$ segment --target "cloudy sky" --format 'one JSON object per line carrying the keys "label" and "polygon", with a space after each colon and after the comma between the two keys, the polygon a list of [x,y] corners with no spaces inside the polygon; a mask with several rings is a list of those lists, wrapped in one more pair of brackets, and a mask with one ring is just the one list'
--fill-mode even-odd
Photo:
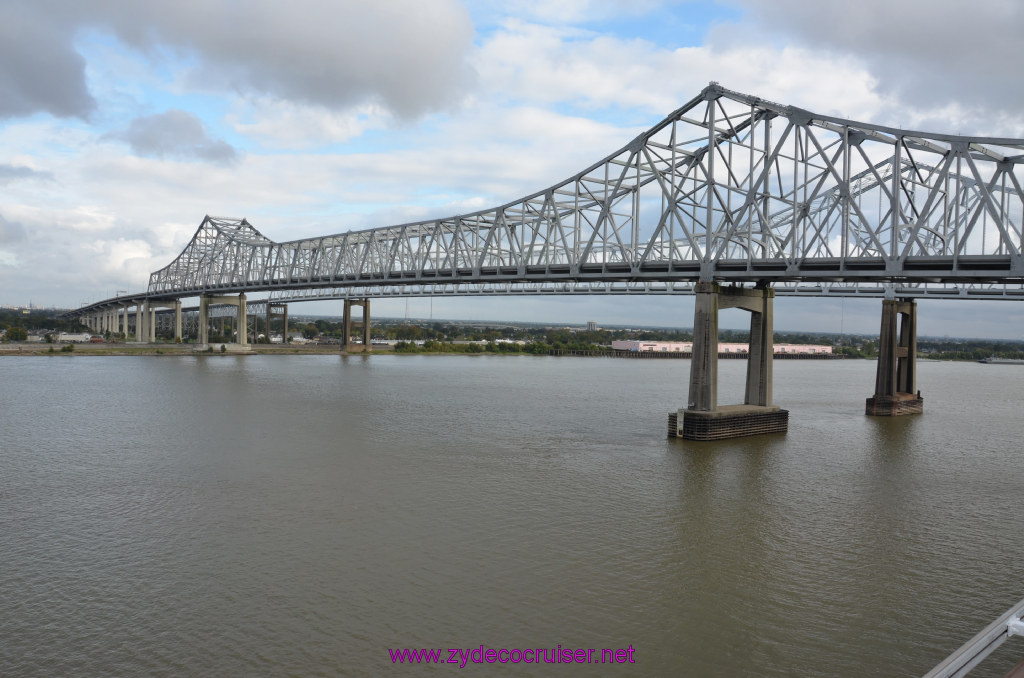
{"label": "cloudy sky", "polygon": [[[625,144],[714,80],[732,89],[828,114],[896,126],[955,133],[1024,137],[1024,3],[1010,0],[956,0],[861,0],[855,4],[812,0],[502,0],[290,0],[183,0],[147,4],[133,0],[0,0],[0,303],[67,307],[145,288],[149,275],[179,254],[206,214],[246,218],[272,240],[287,240],[461,213],[500,204],[560,181]],[[379,301],[373,315],[691,326],[691,297]],[[1024,337],[1024,307],[1015,302],[920,302],[922,335]],[[777,300],[776,329],[877,332],[879,301]],[[320,304],[293,307],[292,314],[341,312]],[[741,326],[744,316],[727,314],[723,326]]]}

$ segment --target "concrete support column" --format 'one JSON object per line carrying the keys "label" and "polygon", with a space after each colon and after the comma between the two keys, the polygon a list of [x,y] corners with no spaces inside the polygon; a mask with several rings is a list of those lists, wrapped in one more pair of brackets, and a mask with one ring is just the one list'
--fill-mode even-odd
{"label": "concrete support column", "polygon": [[759,287],[754,290],[761,293],[760,299],[753,298],[751,306],[760,308],[751,311],[749,355],[744,403],[749,405],[768,406],[772,405],[773,353],[773,310],[774,290],[767,287]]}
{"label": "concrete support column", "polygon": [[271,329],[272,307],[272,303],[268,300],[266,304],[265,325],[265,335],[267,343],[270,343],[271,339]]}
{"label": "concrete support column", "polygon": [[135,339],[138,343],[144,341],[143,310],[143,302],[139,301],[136,305],[136,316]]}
{"label": "concrete support column", "polygon": [[209,343],[209,297],[203,294],[200,299],[198,322],[198,344],[205,345]]}
{"label": "concrete support column", "polygon": [[371,351],[370,330],[370,301],[368,298],[363,300],[363,341],[364,351]]}
{"label": "concrete support column", "polygon": [[288,336],[288,306],[283,304],[283,312],[282,316],[283,320],[282,333],[282,345],[286,345]]}
{"label": "concrete support column", "polygon": [[175,314],[174,325],[174,340],[179,343],[182,341],[182,303],[180,299],[174,301],[174,310]]}
{"label": "concrete support column", "polygon": [[696,295],[694,321],[694,335],[691,364],[688,409],[696,411],[713,411],[717,409],[718,298],[719,285],[712,283],[699,283],[695,288]]}
{"label": "concrete support column", "polygon": [[237,327],[237,340],[240,345],[248,345],[247,332],[247,318],[246,297],[244,293],[239,295],[236,321]]}
{"label": "concrete support column", "polygon": [[347,351],[351,340],[351,299],[345,299],[343,303],[343,318],[342,327],[341,350]]}
{"label": "concrete support column", "polygon": [[156,304],[154,303],[147,302],[147,323],[146,321],[148,339],[146,340],[150,343],[155,343],[156,339]]}
{"label": "concrete support column", "polygon": [[883,301],[875,392],[866,402],[866,414],[877,416],[895,416],[922,413],[923,403],[916,386],[916,302],[911,299]]}

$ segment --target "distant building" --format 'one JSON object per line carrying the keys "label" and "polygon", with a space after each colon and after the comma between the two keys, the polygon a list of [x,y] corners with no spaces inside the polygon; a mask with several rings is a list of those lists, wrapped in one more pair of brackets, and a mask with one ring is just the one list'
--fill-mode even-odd
{"label": "distant building", "polygon": [[[612,349],[617,350],[628,351],[692,353],[693,347],[693,342],[669,342],[626,340],[617,340],[612,342]],[[773,353],[778,354],[804,354],[827,355],[832,354],[832,346],[820,345],[775,344]],[[718,345],[720,353],[749,353],[749,345],[744,343],[728,343],[720,342]]]}
{"label": "distant building", "polygon": [[597,325],[595,321],[588,321],[587,326],[587,330],[593,332],[593,331],[597,331]]}
{"label": "distant building", "polygon": [[92,335],[88,333],[61,333],[57,335],[57,341],[61,343],[87,343],[91,341]]}

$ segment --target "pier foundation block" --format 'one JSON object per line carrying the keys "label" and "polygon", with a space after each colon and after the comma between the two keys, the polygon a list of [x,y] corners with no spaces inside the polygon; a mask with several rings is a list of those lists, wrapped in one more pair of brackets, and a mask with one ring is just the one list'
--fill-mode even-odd
{"label": "pier foundation block", "polygon": [[907,393],[899,393],[893,396],[877,396],[867,398],[865,414],[871,416],[899,416],[911,414],[921,414],[923,410],[923,397]]}
{"label": "pier foundation block", "polygon": [[714,411],[698,411],[683,409],[669,415],[669,436],[698,441],[708,441],[775,433],[787,433],[789,412],[776,406],[732,405],[720,407]]}

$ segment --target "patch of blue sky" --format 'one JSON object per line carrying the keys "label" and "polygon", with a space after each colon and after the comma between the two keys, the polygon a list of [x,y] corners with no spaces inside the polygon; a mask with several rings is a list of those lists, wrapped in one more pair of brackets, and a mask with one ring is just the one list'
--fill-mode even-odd
{"label": "patch of blue sky", "polygon": [[742,17],[742,11],[716,3],[700,2],[682,2],[659,8],[644,14],[624,15],[587,23],[587,28],[598,33],[615,36],[622,39],[641,39],[664,49],[700,46],[704,44],[707,33],[715,24],[736,22]]}
{"label": "patch of blue sky", "polygon": [[[555,102],[547,106],[546,109],[563,116],[572,118],[576,117],[603,124],[627,129],[634,129],[637,134],[661,121],[670,111],[652,111],[646,108],[638,107],[625,100],[620,102],[610,103],[603,100],[599,102],[585,99]],[[623,144],[631,140],[633,136],[623,139]]]}
{"label": "patch of blue sky", "polygon": [[137,118],[160,114],[172,109],[183,110],[200,118],[210,138],[223,140],[242,151],[253,146],[251,140],[237,132],[225,119],[232,105],[230,97],[217,93],[192,90],[187,74],[200,64],[188,51],[157,47],[143,51],[123,43],[111,32],[92,28],[81,30],[75,37],[75,49],[85,59],[87,88],[97,102],[97,108],[89,117],[89,124],[95,133],[104,134],[125,129]]}
{"label": "patch of blue sky", "polygon": [[508,9],[503,4],[479,0],[464,0],[464,4],[469,12],[477,33],[477,43],[482,42],[501,29],[508,20],[520,20],[565,28],[572,26],[584,29],[580,34],[581,40],[591,33],[612,36],[622,39],[642,39],[662,48],[672,48],[702,45],[708,31],[716,24],[739,21],[743,13],[739,8],[720,2],[701,0],[668,0],[652,3],[622,3],[615,9],[599,2],[591,14],[582,13],[568,23],[556,24],[557,12],[524,12],[513,3]]}

